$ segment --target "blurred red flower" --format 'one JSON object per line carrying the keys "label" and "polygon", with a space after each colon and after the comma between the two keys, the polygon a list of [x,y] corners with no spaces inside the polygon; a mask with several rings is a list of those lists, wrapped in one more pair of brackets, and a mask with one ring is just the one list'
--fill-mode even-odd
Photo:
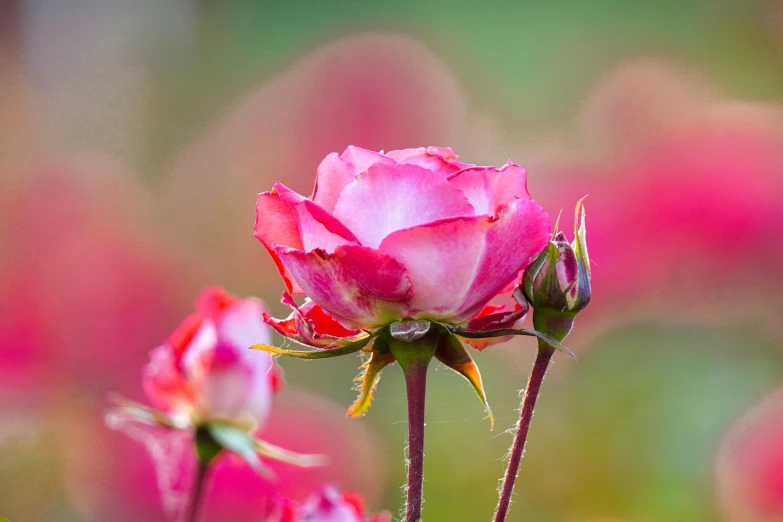
{"label": "blurred red flower", "polygon": [[783,519],[783,434],[783,388],[769,396],[739,419],[728,433],[719,450],[716,466],[718,499],[728,522],[773,522]]}

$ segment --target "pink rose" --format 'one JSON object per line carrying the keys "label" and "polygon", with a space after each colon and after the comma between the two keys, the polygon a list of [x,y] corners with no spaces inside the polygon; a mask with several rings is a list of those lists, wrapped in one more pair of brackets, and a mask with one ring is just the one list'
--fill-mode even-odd
{"label": "pink rose", "polygon": [[[352,146],[340,155],[332,152],[319,166],[313,195],[307,199],[277,182],[272,191],[259,194],[255,233],[272,255],[288,287],[289,293],[309,295],[313,303],[298,310],[299,325],[326,324],[332,332],[337,329],[312,309],[316,305],[350,330],[379,327],[405,318],[437,320],[458,325],[479,314],[487,303],[514,282],[549,239],[549,217],[531,198],[526,188],[526,169],[510,162],[500,168],[474,166],[459,162],[451,149],[432,147],[378,153]],[[307,327],[296,330],[299,337],[307,337]],[[295,316],[287,327],[295,329]]]}
{"label": "pink rose", "polygon": [[145,391],[156,406],[173,413],[185,412],[198,422],[206,420],[226,420],[253,426],[263,423],[269,413],[274,393],[280,382],[280,376],[270,355],[246,349],[256,343],[270,341],[270,332],[263,320],[264,308],[261,302],[253,298],[239,299],[218,288],[211,288],[202,292],[197,302],[197,312],[186,318],[166,342],[151,353],[151,360],[144,370],[143,383]]}
{"label": "pink rose", "polygon": [[296,509],[292,516],[288,516],[291,522],[389,522],[392,518],[387,514],[382,514],[372,518],[365,518],[365,511],[364,502],[360,495],[349,493],[341,493],[335,486],[327,486],[315,492]]}

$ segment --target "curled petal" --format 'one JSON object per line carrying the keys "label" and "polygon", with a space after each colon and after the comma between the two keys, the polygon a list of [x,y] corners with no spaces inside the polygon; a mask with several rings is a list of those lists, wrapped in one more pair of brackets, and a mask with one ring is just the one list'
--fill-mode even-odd
{"label": "curled petal", "polygon": [[376,164],[344,188],[335,207],[334,214],[354,232],[363,245],[375,248],[392,232],[449,217],[474,214],[474,210],[463,193],[444,178],[424,168],[414,165]]}
{"label": "curled petal", "polygon": [[341,341],[348,340],[364,335],[364,331],[347,329],[334,319],[319,306],[309,299],[300,307],[294,302],[290,294],[284,293],[282,302],[293,308],[293,312],[285,320],[277,320],[264,313],[264,320],[280,334],[303,344],[317,348],[327,348],[335,345]]}
{"label": "curled petal", "polygon": [[412,293],[411,284],[407,276],[405,266],[393,258],[370,248],[352,245],[342,245],[330,254],[319,250],[306,254],[298,250],[278,248],[277,253],[284,265],[307,294],[326,311],[347,326],[381,326],[407,316]]}
{"label": "curled petal", "polygon": [[488,403],[479,371],[477,366],[469,354],[459,340],[451,334],[443,334],[440,339],[434,356],[443,364],[466,378],[471,384],[484,405],[491,422],[492,427],[494,428],[494,416]]}
{"label": "curled petal", "polygon": [[394,232],[383,241],[378,250],[400,261],[406,268],[414,290],[409,313],[413,318],[447,320],[451,322],[462,322],[475,314],[490,300],[516,279],[520,271],[527,267],[532,257],[547,244],[549,237],[549,220],[543,209],[531,200],[513,200],[497,219],[481,216],[458,217]]}
{"label": "curled petal", "polygon": [[471,165],[457,161],[458,157],[450,147],[438,147],[430,146],[410,149],[392,150],[385,154],[399,163],[418,165],[438,174],[445,177]]}
{"label": "curled petal", "polygon": [[281,262],[275,247],[288,247],[307,252],[320,248],[330,252],[339,245],[356,242],[355,236],[338,220],[318,205],[277,182],[272,191],[259,194],[256,206],[255,236],[260,240],[271,254],[287,285],[289,292],[297,294],[303,293]]}
{"label": "curled petal", "polygon": [[532,199],[527,189],[526,168],[509,162],[499,169],[492,167],[468,167],[456,173],[449,178],[450,183],[461,189],[475,209],[475,213],[496,216],[501,208],[507,205],[515,199]]}
{"label": "curled petal", "polygon": [[331,153],[322,161],[317,170],[316,182],[311,200],[327,211],[333,211],[338,198],[344,187],[353,181],[355,177],[365,171],[375,163],[394,163],[393,160],[381,154],[355,146],[350,146],[341,154]]}
{"label": "curled petal", "polygon": [[303,293],[281,262],[275,250],[275,245],[284,245],[295,249],[305,250],[298,230],[297,213],[292,206],[285,204],[274,192],[266,192],[258,195],[256,207],[256,219],[254,227],[254,236],[259,239],[270,254],[286,284],[288,291],[298,295]]}

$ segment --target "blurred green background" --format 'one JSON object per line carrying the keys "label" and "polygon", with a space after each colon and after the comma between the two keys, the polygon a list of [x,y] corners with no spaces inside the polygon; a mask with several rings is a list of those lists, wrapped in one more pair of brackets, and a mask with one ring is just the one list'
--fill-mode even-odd
{"label": "blurred green background", "polygon": [[[594,301],[566,343],[579,354],[577,362],[558,355],[539,402],[509,521],[523,522],[747,522],[783,520],[783,500],[758,510],[744,488],[716,491],[716,461],[727,433],[743,414],[782,384],[780,226],[783,222],[783,2],[746,0],[485,2],[330,2],[21,0],[0,3],[0,365],[0,514],[14,521],[163,521],[147,489],[130,487],[112,471],[115,439],[98,423],[106,392],[116,389],[141,400],[140,371],[148,352],[176,326],[202,285],[219,284],[238,294],[260,296],[276,317],[289,313],[278,301],[283,285],[265,251],[252,236],[254,197],[278,179],[307,195],[322,157],[352,144],[378,150],[431,145],[452,146],[464,161],[500,165],[509,158],[528,167],[530,193],[554,216],[588,192],[588,241],[595,264]],[[493,432],[470,386],[441,366],[431,374],[427,420],[425,521],[489,521],[525,382],[536,349],[532,340],[516,340],[476,355],[498,424]],[[318,362],[282,361],[289,393],[312,392],[333,401],[336,413],[316,430],[361,429],[372,450],[358,457],[337,443],[345,469],[333,479],[365,495],[372,509],[400,510],[406,418],[402,376],[395,367],[384,372],[373,407],[363,420],[344,421],[338,409],[351,403],[359,359],[341,358]],[[774,499],[783,499],[783,480],[763,483]],[[152,481],[150,467],[140,471],[139,483]],[[207,519],[226,520],[216,508]]]}

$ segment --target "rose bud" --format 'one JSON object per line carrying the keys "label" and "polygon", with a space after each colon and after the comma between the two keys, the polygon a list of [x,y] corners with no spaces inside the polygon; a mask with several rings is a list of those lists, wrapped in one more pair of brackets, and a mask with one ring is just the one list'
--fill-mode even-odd
{"label": "rose bud", "polygon": [[[148,446],[158,468],[159,487],[165,499],[172,486],[166,470],[174,456],[174,448],[161,455],[159,447],[167,447],[171,440],[192,440],[202,466],[206,466],[224,450],[232,452],[248,463],[259,473],[268,477],[272,474],[262,463],[261,456],[305,467],[323,464],[320,456],[296,454],[258,439],[252,434],[267,420],[275,394],[282,386],[282,374],[270,355],[247,349],[252,345],[270,339],[270,329],[263,321],[264,307],[262,302],[254,298],[239,299],[218,288],[208,288],[198,297],[196,313],[187,317],[168,339],[151,353],[151,359],[143,373],[143,388],[156,408],[151,408],[119,397],[115,398],[116,407],[107,412],[106,421],[111,428],[120,430]],[[179,452],[188,445],[176,443]]]}
{"label": "rose bud", "polygon": [[297,508],[290,522],[391,522],[391,517],[387,512],[371,518],[366,518],[363,498],[359,495],[350,493],[341,493],[335,486],[327,486],[318,491],[313,493]]}
{"label": "rose bud", "polygon": [[523,277],[524,297],[534,309],[534,326],[539,330],[561,340],[570,332],[575,315],[587,306],[591,298],[590,265],[586,242],[585,213],[581,199],[577,205],[575,214],[574,241],[569,243],[564,233],[556,230],[552,239],[526,270]]}
{"label": "rose bud", "polygon": [[155,406],[172,413],[187,413],[195,425],[215,420],[224,420],[252,428],[264,422],[271,408],[274,393],[281,384],[280,373],[269,355],[248,350],[249,346],[270,339],[270,330],[263,320],[264,306],[259,300],[252,298],[242,299],[232,296],[217,288],[211,288],[203,291],[197,302],[197,312],[186,319],[165,342],[151,353],[151,362],[144,368],[143,383],[145,391]]}

